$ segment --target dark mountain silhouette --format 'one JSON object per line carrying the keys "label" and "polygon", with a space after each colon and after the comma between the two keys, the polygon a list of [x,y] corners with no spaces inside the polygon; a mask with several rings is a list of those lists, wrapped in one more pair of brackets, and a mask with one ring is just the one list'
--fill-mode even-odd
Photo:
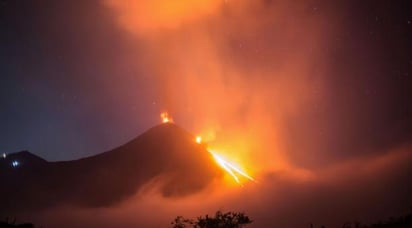
{"label": "dark mountain silhouette", "polygon": [[[0,213],[5,212],[9,213],[14,210],[35,209],[58,205],[62,203],[92,207],[109,206],[121,201],[134,194],[145,184],[157,178],[161,184],[160,191],[166,197],[179,197],[199,191],[209,183],[216,175],[221,175],[221,171],[216,165],[204,146],[194,143],[194,136],[174,124],[169,123],[153,127],[138,137],[126,144],[107,152],[78,160],[57,162],[48,162],[26,151],[12,154],[0,159],[0,193],[3,197],[0,207]],[[13,167],[14,161],[18,161],[18,165]]]}

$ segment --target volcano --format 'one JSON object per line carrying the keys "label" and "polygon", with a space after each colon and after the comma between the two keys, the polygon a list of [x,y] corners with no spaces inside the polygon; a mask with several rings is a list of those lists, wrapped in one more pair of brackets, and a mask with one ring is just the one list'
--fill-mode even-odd
{"label": "volcano", "polygon": [[0,178],[1,184],[0,193],[3,199],[0,208],[0,212],[20,211],[27,209],[40,209],[65,204],[92,207],[110,206],[125,200],[134,194],[147,184],[157,180],[160,193],[165,197],[181,197],[201,191],[214,178],[221,175],[222,173],[204,146],[196,143],[193,135],[173,123],[165,123],[152,128],[133,140],[115,149],[93,156],[71,161],[49,162],[26,151],[10,154],[4,158],[0,158]]}

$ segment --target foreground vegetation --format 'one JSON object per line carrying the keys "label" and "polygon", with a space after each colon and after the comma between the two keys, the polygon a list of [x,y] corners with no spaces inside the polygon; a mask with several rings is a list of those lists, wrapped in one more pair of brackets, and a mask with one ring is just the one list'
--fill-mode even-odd
{"label": "foreground vegetation", "polygon": [[172,222],[173,228],[184,228],[188,227],[199,228],[239,228],[253,222],[243,213],[230,212],[224,213],[220,211],[217,211],[214,217],[210,217],[207,215],[204,217],[201,216],[196,219],[186,219],[181,216],[176,217],[174,221]]}
{"label": "foreground vegetation", "polygon": [[29,223],[16,224],[16,220],[10,221],[7,217],[5,221],[1,221],[0,219],[0,228],[32,228],[36,227],[33,225],[35,224]]}
{"label": "foreground vegetation", "polygon": [[[208,215],[198,217],[195,219],[187,219],[181,216],[177,216],[172,222],[173,228],[240,228],[250,224],[253,222],[245,213],[229,212],[224,213],[218,210],[213,217]],[[381,221],[373,224],[365,225],[358,222],[352,223],[344,223],[340,228],[412,228],[412,213],[399,217],[395,218],[391,218],[385,221]],[[5,221],[0,220],[0,228],[33,228],[37,227],[31,223],[27,223],[17,224],[16,220],[10,221],[9,219],[3,220]],[[310,224],[310,228],[327,228],[327,227],[320,225],[321,226]]]}
{"label": "foreground vegetation", "polygon": [[[207,215],[204,217],[201,216],[195,219],[187,219],[181,216],[177,216],[172,222],[173,228],[239,228],[249,224],[253,222],[249,217],[242,213],[229,212],[225,213],[218,211],[213,218]],[[391,218],[386,221],[382,221],[368,225],[362,224],[358,222],[350,223],[345,223],[340,227],[345,228],[412,228],[412,213],[396,218]],[[318,226],[314,226],[313,224],[310,224],[310,228],[327,228],[322,225]]]}

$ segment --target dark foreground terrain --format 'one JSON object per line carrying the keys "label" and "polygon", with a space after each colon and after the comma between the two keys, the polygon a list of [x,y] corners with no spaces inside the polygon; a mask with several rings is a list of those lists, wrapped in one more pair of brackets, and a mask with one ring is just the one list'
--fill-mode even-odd
{"label": "dark foreground terrain", "polygon": [[[388,220],[366,225],[359,222],[349,223],[343,223],[342,228],[412,228],[412,213],[406,215],[395,218],[391,218]],[[241,223],[241,225],[236,226],[238,223],[231,223],[231,226],[221,226],[221,224],[228,221],[217,221],[220,219],[217,217],[210,217],[206,215],[205,217],[198,217],[197,223],[195,220],[196,227],[201,228],[232,228],[246,226],[254,221],[247,218],[249,222]],[[11,222],[7,219],[6,221],[0,221],[0,228],[39,228],[31,223],[27,223],[17,224],[15,220]],[[178,216],[172,224],[177,228],[192,227],[179,220],[184,218]],[[318,226],[310,224],[309,228],[327,228],[323,225]],[[201,224],[203,223],[207,225],[202,226],[197,224]],[[216,224],[218,225],[209,225],[206,224]],[[194,220],[189,220],[193,223]],[[225,214],[231,214],[230,213]]]}

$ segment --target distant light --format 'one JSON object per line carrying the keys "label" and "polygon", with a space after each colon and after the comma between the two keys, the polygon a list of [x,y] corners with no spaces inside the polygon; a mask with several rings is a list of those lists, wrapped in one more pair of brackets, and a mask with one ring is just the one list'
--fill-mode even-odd
{"label": "distant light", "polygon": [[7,156],[6,153],[3,153],[2,156],[4,158],[8,157]]}
{"label": "distant light", "polygon": [[12,167],[16,167],[20,165],[20,164],[17,160],[13,160],[15,161],[12,161]]}

